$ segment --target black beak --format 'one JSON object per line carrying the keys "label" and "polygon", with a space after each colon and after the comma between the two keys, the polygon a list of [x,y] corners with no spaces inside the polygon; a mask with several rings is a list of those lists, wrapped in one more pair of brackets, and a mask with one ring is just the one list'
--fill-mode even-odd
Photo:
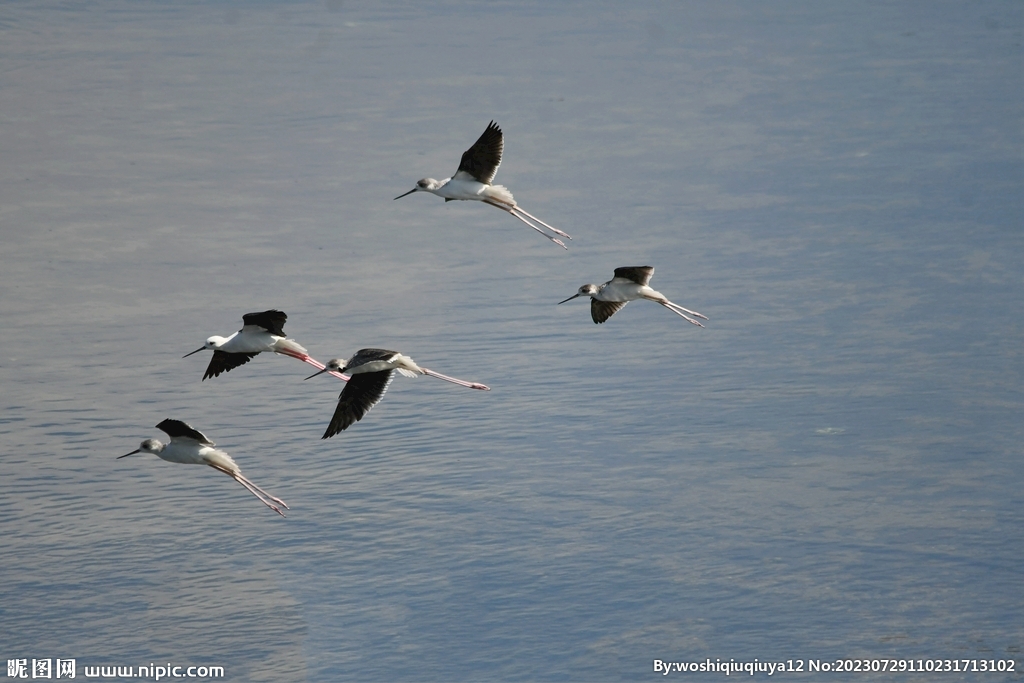
{"label": "black beak", "polygon": [[141,449],[136,449],[136,450],[124,455],[120,456],[119,457],[115,459],[120,459],[132,455],[137,454],[141,452]]}
{"label": "black beak", "polygon": [[580,292],[564,300],[559,302],[555,305],[559,305],[580,296]]}
{"label": "black beak", "polygon": [[417,191],[419,189],[417,188],[413,188],[413,189],[399,196],[394,198],[396,200],[403,197],[413,193]]}
{"label": "black beak", "polygon": [[205,350],[206,347],[204,346],[182,357],[183,358],[189,357],[190,356],[200,351]]}
{"label": "black beak", "polygon": [[325,368],[312,375],[308,377],[304,378],[304,380],[307,380],[318,375],[329,371],[326,367]]}

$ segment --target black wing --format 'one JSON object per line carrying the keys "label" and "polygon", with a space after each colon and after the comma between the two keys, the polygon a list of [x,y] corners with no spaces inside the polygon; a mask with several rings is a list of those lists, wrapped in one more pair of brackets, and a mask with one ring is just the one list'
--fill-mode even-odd
{"label": "black wing", "polygon": [[486,184],[491,184],[501,161],[503,149],[503,135],[497,124],[492,120],[484,132],[479,138],[462,156],[458,171],[467,173],[480,182]]}
{"label": "black wing", "polygon": [[338,404],[331,421],[322,438],[327,439],[346,429],[364,416],[369,410],[381,400],[393,378],[394,371],[390,370],[376,372],[353,374],[340,395]]}
{"label": "black wing", "polygon": [[611,302],[601,301],[591,298],[591,312],[593,321],[597,324],[603,323],[615,313],[629,302]]}
{"label": "black wing", "polygon": [[248,313],[242,316],[244,325],[254,325],[262,328],[274,335],[284,337],[283,326],[287,319],[287,315],[283,311],[273,309],[268,311]]}
{"label": "black wing", "polygon": [[248,353],[231,353],[215,350],[210,363],[202,380],[212,377],[216,377],[221,374],[248,362],[260,352]]}
{"label": "black wing", "polygon": [[373,348],[359,349],[346,364],[346,369],[355,368],[370,362],[377,361],[389,361],[400,353],[398,352],[389,350]]}
{"label": "black wing", "polygon": [[155,427],[166,433],[169,437],[173,438],[182,437],[192,439],[204,445],[214,446],[215,444],[210,440],[206,436],[183,421],[171,419],[165,419]]}
{"label": "black wing", "polygon": [[614,277],[623,278],[642,286],[648,285],[654,273],[654,267],[650,266],[641,266],[637,267],[622,267],[614,269]]}

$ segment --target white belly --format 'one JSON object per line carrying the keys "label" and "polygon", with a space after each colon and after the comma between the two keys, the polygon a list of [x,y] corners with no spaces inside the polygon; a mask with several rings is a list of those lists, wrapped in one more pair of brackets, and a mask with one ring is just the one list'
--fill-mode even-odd
{"label": "white belly", "polygon": [[481,200],[488,186],[475,180],[467,180],[454,178],[433,192],[435,194],[446,199],[459,200]]}
{"label": "white belly", "polygon": [[273,345],[275,337],[268,332],[262,329],[258,332],[235,333],[228,341],[220,347],[220,350],[230,353],[255,353],[274,350]]}

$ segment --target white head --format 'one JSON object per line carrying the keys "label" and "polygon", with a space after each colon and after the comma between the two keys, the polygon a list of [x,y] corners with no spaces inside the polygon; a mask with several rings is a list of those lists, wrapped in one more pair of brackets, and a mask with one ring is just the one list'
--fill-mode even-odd
{"label": "white head", "polygon": [[158,454],[166,447],[163,443],[156,439],[146,439],[140,444],[140,448],[127,454],[118,457],[117,459],[119,459],[140,453]]}
{"label": "white head", "polygon": [[182,357],[184,358],[190,356],[203,350],[216,350],[222,347],[228,340],[228,338],[217,336],[210,336],[205,342],[203,346],[198,349]]}
{"label": "white head", "polygon": [[345,359],[336,358],[329,361],[328,362],[323,370],[321,370],[306,378],[307,380],[320,374],[327,372],[343,372],[347,365],[347,360]]}
{"label": "white head", "polygon": [[418,181],[415,188],[393,199],[397,199],[403,197],[418,191],[425,191],[429,192],[434,190],[441,186],[440,182],[432,178],[425,178]]}
{"label": "white head", "polygon": [[599,286],[594,284],[586,284],[581,286],[576,294],[558,303],[561,304],[583,295],[591,296],[597,294],[600,290]]}

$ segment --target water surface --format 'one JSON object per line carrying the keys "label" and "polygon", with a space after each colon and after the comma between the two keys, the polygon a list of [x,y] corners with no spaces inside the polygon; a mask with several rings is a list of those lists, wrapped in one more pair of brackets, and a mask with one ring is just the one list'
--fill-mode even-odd
{"label": "water surface", "polygon": [[[0,10],[0,234],[0,489],[3,493],[0,644],[7,658],[75,657],[79,665],[222,665],[230,681],[445,680],[650,680],[653,659],[1021,658],[1022,629],[1022,273],[1021,6],[1015,2],[866,4],[618,3],[9,3]],[[323,361],[370,345],[401,350],[434,370],[490,384],[486,395],[428,379],[399,379],[365,420],[332,440],[320,440],[341,386],[284,357],[264,358],[203,383],[206,355],[180,358],[211,334],[230,334],[246,311],[285,309],[288,333]],[[497,210],[419,195],[391,202],[422,176],[445,177],[491,118],[506,130],[505,158],[497,177],[529,211],[575,236],[565,253]],[[234,456],[248,476],[293,506],[280,520],[222,475],[142,457],[117,461],[167,417],[190,421]],[[702,331],[655,305],[635,302],[598,327],[581,301],[554,306],[585,282],[604,282],[617,265],[656,265],[654,287],[712,320]],[[942,680],[1021,680],[1021,675],[946,676]]]}

